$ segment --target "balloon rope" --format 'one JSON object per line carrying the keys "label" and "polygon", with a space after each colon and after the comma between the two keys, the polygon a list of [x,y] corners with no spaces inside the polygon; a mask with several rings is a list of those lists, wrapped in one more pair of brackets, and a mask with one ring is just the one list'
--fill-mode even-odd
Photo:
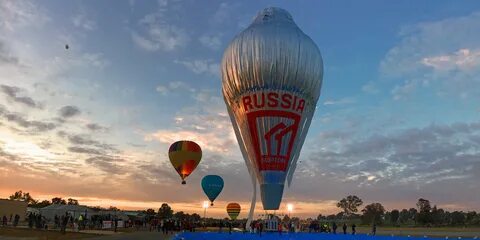
{"label": "balloon rope", "polygon": [[246,225],[246,229],[247,227],[248,231],[251,231],[251,223],[253,219],[253,216],[256,203],[256,191],[257,193],[256,179],[254,174],[251,174],[252,183],[253,187],[253,193],[250,210],[249,212],[248,219]]}

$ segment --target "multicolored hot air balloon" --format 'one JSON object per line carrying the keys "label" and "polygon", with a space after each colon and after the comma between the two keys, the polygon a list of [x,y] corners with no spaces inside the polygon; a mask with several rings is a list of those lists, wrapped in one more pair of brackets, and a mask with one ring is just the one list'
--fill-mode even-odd
{"label": "multicolored hot air balloon", "polygon": [[204,192],[207,196],[211,202],[211,206],[213,206],[213,201],[216,199],[223,189],[224,185],[224,181],[223,180],[220,176],[216,175],[206,175],[202,180],[201,185]]}
{"label": "multicolored hot air balloon", "polygon": [[170,146],[169,151],[169,158],[173,166],[182,179],[182,184],[186,184],[185,178],[186,178],[192,173],[199,163],[201,159],[202,155],[202,151],[199,145],[192,141],[177,141]]}
{"label": "multicolored hot air balloon", "polygon": [[251,176],[254,187],[254,193],[249,216],[251,220],[256,199],[256,180],[260,185],[262,203],[265,210],[278,210],[281,202],[286,178],[290,185],[299,155],[312,119],[320,93],[323,75],[323,61],[319,50],[315,43],[297,26],[288,12],[279,8],[267,8],[260,12],[249,27],[235,37],[225,51],[221,65],[222,77],[222,88],[225,102],[244,158]]}
{"label": "multicolored hot air balloon", "polygon": [[231,219],[232,220],[236,220],[241,210],[241,206],[237,203],[229,203],[226,208],[227,212]]}

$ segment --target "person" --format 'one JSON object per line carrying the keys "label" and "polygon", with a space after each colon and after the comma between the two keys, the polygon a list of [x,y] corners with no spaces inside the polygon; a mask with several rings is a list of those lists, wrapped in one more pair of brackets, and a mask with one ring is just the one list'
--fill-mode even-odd
{"label": "person", "polygon": [[344,223],[342,228],[343,230],[343,234],[347,234],[347,227],[346,223]]}
{"label": "person", "polygon": [[223,226],[223,222],[224,221],[220,220],[219,225],[219,233],[222,233]]}
{"label": "person", "polygon": [[259,221],[259,232],[260,238],[263,230],[264,225],[262,221]]}
{"label": "person", "polygon": [[16,227],[17,226],[20,219],[20,216],[17,214],[16,213],[14,220],[13,226]]}
{"label": "person", "polygon": [[8,225],[7,224],[8,219],[7,218],[4,214],[2,220],[2,225],[4,226]]}
{"label": "person", "polygon": [[230,236],[232,233],[232,223],[230,222],[228,222],[229,232]]}
{"label": "person", "polygon": [[280,222],[278,225],[278,231],[279,235],[281,235],[283,230],[282,228],[282,224]]}
{"label": "person", "polygon": [[333,234],[336,234],[337,226],[335,222],[332,223],[332,228]]}
{"label": "person", "polygon": [[245,235],[246,231],[246,222],[245,222],[241,225],[243,225],[243,232]]}
{"label": "person", "polygon": [[352,233],[352,235],[355,235],[356,233],[356,225],[354,224],[353,223],[351,227]]}
{"label": "person", "polygon": [[375,236],[376,234],[377,227],[375,223],[374,223],[372,227],[372,235]]}

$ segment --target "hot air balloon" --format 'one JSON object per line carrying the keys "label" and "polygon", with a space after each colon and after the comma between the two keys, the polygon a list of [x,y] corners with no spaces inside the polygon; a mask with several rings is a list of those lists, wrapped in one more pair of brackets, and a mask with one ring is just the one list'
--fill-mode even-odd
{"label": "hot air balloon", "polygon": [[202,180],[201,185],[204,192],[207,196],[211,202],[211,206],[213,206],[213,202],[218,196],[221,192],[224,186],[224,182],[222,178],[220,176],[216,175],[206,175]]}
{"label": "hot air balloon", "polygon": [[258,14],[251,25],[233,39],[225,51],[221,65],[222,77],[222,89],[224,98],[239,145],[250,174],[254,188],[254,192],[248,220],[252,218],[256,200],[256,181],[260,183],[261,197],[264,210],[278,210],[281,201],[286,179],[290,185],[299,155],[314,113],[321,89],[323,73],[323,61],[319,50],[314,42],[297,26],[288,12],[279,8],[266,8]]}
{"label": "hot air balloon", "polygon": [[236,220],[241,210],[241,206],[237,203],[229,203],[226,208],[227,212],[231,219],[232,220]]}
{"label": "hot air balloon", "polygon": [[186,178],[190,175],[200,162],[202,155],[202,151],[199,145],[192,141],[177,141],[170,146],[169,151],[169,158],[173,166],[182,179],[182,184],[186,184],[185,178]]}

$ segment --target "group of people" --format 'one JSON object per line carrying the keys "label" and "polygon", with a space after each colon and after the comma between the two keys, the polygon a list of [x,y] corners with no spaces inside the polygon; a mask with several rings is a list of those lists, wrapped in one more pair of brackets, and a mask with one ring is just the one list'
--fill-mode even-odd
{"label": "group of people", "polygon": [[17,214],[16,213],[14,217],[13,214],[10,214],[10,216],[8,219],[6,215],[3,215],[2,220],[2,226],[4,226],[4,227],[9,225],[8,223],[13,226],[16,227],[18,225],[20,218],[21,217]]}
{"label": "group of people", "polygon": [[186,231],[195,232],[196,226],[197,224],[187,221],[176,221],[168,219],[162,220],[155,218],[150,220],[150,224],[149,231],[153,231],[155,230],[159,232],[161,231],[164,235],[167,235],[172,234],[177,230],[181,231],[186,230]]}

